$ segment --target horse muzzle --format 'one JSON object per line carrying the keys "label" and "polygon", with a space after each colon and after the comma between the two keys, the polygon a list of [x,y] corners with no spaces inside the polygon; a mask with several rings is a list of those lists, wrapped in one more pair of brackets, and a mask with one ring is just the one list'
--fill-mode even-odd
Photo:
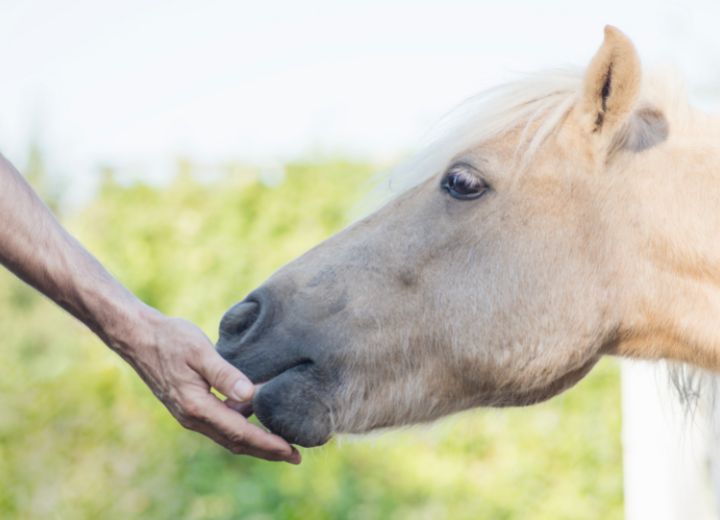
{"label": "horse muzzle", "polygon": [[333,395],[338,388],[337,371],[331,369],[326,350],[322,346],[326,343],[317,332],[297,318],[297,313],[288,313],[277,296],[269,288],[260,288],[227,311],[221,320],[217,350],[223,357],[246,375],[255,384],[262,384],[253,401],[253,410],[260,422],[271,431],[291,443],[306,447],[318,446],[327,442],[332,434],[332,411],[329,403],[333,403]]}

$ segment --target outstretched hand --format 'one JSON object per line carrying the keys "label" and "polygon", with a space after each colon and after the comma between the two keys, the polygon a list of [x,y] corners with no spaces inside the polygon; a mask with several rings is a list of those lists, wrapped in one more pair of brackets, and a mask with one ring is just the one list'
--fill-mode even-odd
{"label": "outstretched hand", "polygon": [[[184,320],[167,317],[142,303],[107,272],[100,263],[77,242],[58,222],[15,168],[0,155],[0,251],[0,263],[58,303],[84,323],[133,366],[159,399],[184,426],[203,434],[235,453],[240,453],[270,460],[282,460],[296,464],[300,462],[300,453],[282,439],[248,422],[242,412],[247,413],[255,388],[246,377],[218,355],[207,337],[195,326]],[[224,402],[210,391],[213,387],[230,399]]]}
{"label": "outstretched hand", "polygon": [[[145,335],[141,331],[139,339],[129,344],[126,339],[122,348],[118,349],[178,421],[185,427],[205,435],[234,453],[248,455],[272,461],[284,461],[298,465],[301,460],[299,452],[280,437],[250,423],[242,412],[248,412],[255,388],[248,378],[219,355],[206,335],[194,325],[182,319],[167,317],[153,310]],[[228,398],[224,402],[211,392],[212,387]]]}

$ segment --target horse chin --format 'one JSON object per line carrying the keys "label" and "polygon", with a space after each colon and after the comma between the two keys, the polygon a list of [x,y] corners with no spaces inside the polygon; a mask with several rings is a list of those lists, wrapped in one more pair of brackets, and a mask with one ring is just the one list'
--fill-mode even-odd
{"label": "horse chin", "polygon": [[483,403],[488,405],[498,407],[521,406],[527,406],[539,403],[547,400],[563,392],[573,386],[589,373],[599,360],[599,356],[595,356],[584,362],[581,366],[570,370],[560,377],[546,384],[528,391],[508,394],[491,403]]}
{"label": "horse chin", "polygon": [[323,402],[323,389],[313,365],[299,365],[284,372],[263,384],[253,401],[253,410],[259,421],[274,434],[278,435],[290,443],[310,448],[322,445],[329,441],[333,432],[330,410]]}

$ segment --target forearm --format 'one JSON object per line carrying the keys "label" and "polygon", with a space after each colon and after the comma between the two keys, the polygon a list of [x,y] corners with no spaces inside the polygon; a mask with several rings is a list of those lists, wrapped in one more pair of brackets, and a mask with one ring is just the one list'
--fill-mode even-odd
{"label": "forearm", "polygon": [[45,294],[83,322],[113,348],[120,350],[124,349],[122,338],[126,338],[150,310],[108,273],[96,259],[81,246],[79,242],[66,232],[49,210],[10,163],[0,155],[0,253],[0,262],[28,283]]}
{"label": "forearm", "polygon": [[224,404],[210,390],[213,386],[229,398],[230,406],[240,405],[252,399],[255,387],[244,375],[220,357],[202,331],[190,323],[176,318],[168,318],[144,304],[112,277],[93,256],[63,228],[14,167],[0,155],[0,262],[82,321],[132,365],[155,394],[183,425],[206,435],[235,453],[244,453],[270,460],[283,460],[296,464],[300,462],[300,454],[282,439],[248,423],[245,417]]}

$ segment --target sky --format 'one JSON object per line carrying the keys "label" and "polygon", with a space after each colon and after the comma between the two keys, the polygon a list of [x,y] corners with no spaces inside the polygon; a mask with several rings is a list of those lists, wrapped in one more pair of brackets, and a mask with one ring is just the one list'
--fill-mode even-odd
{"label": "sky", "polygon": [[551,67],[586,64],[601,41],[604,23],[616,25],[633,39],[645,64],[672,64],[685,76],[694,102],[713,108],[720,88],[720,2],[618,1],[589,2],[508,0],[501,2],[446,0],[434,2],[394,0],[333,1],[325,0],[248,2],[244,1],[102,1],[0,0],[0,63],[4,69],[0,86],[0,151],[22,167],[30,142],[38,142],[45,152],[51,172],[66,178],[79,192],[92,188],[100,165],[112,165],[152,181],[168,177],[178,156],[206,163],[236,160],[260,164],[280,164],[293,158],[340,153],[382,162],[395,159],[413,148],[436,120],[468,96],[520,73]]}

